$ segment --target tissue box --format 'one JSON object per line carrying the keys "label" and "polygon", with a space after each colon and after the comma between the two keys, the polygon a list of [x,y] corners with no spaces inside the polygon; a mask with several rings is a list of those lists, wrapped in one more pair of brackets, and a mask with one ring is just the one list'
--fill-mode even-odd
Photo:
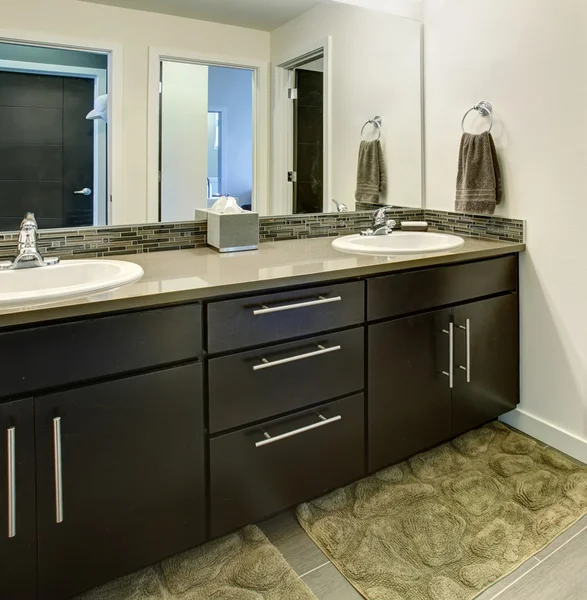
{"label": "tissue box", "polygon": [[196,210],[196,219],[207,219],[207,243],[221,252],[232,252],[250,250],[257,250],[259,242],[259,214],[247,211],[239,214],[223,214],[208,210]]}

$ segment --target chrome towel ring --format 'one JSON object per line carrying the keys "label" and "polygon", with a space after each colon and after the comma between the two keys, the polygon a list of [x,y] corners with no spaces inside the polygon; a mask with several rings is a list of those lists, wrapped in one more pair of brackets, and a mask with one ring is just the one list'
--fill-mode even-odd
{"label": "chrome towel ring", "polygon": [[376,141],[380,140],[381,137],[382,119],[380,116],[376,116],[372,119],[367,121],[363,126],[361,130],[361,137],[362,141],[366,141],[363,136],[365,129],[368,125],[373,125],[377,130],[377,136]]}
{"label": "chrome towel ring", "polygon": [[491,103],[487,101],[481,101],[476,105],[472,108],[467,111],[464,116],[462,122],[461,126],[463,133],[466,133],[465,128],[465,121],[470,112],[477,111],[481,116],[490,118],[490,126],[488,132],[491,132],[494,123],[493,118],[493,108]]}

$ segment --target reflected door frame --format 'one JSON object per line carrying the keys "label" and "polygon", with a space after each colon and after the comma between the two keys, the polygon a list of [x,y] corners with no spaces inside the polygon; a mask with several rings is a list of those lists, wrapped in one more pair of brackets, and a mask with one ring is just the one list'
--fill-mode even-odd
{"label": "reflected door frame", "polygon": [[92,40],[89,44],[87,38],[56,35],[46,32],[30,32],[19,30],[8,30],[0,29],[0,43],[16,44],[68,50],[101,53],[107,55],[108,119],[107,154],[107,225],[116,225],[128,222],[133,222],[131,216],[124,213],[129,209],[125,206],[124,197],[123,130],[122,126],[123,104],[122,86],[123,78],[123,68],[122,45],[106,40]]}
{"label": "reflected door frame", "polygon": [[159,222],[159,182],[160,130],[160,70],[161,61],[185,62],[213,66],[239,68],[253,71],[253,184],[252,201],[253,211],[268,215],[269,161],[269,138],[268,133],[269,111],[269,63],[251,59],[211,53],[204,53],[183,49],[174,49],[149,46],[148,102],[147,147],[147,222]]}
{"label": "reflected door frame", "polygon": [[286,152],[272,152],[270,168],[271,178],[271,195],[273,200],[270,215],[293,215],[293,187],[286,174],[294,169],[294,106],[288,95],[288,90],[295,87],[295,68],[304,58],[322,52],[324,62],[324,137],[323,212],[332,212],[332,73],[332,37],[329,36],[312,42],[290,48],[288,52],[274,60],[272,68],[273,82],[271,144],[273,148],[285,148]]}

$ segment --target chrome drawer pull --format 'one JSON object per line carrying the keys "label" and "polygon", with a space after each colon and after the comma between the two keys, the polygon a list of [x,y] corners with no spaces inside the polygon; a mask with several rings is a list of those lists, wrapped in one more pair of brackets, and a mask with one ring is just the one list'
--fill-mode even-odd
{"label": "chrome drawer pull", "polygon": [[11,427],[7,429],[7,451],[8,463],[7,467],[8,479],[8,484],[7,488],[8,494],[8,537],[13,539],[16,535],[16,491],[15,470],[16,466],[15,455],[15,427]]}
{"label": "chrome drawer pull", "polygon": [[54,450],[54,465],[55,487],[56,523],[62,523],[64,519],[63,508],[63,496],[62,473],[62,457],[61,434],[61,418],[56,416],[53,420]]}
{"label": "chrome drawer pull", "polygon": [[259,448],[282,440],[291,437],[296,436],[305,432],[325,426],[333,423],[342,420],[342,416],[340,415],[327,419],[322,415],[318,413],[320,421],[311,425],[286,433],[278,436],[272,437],[266,432],[263,433],[266,439],[256,443],[255,447]]}
{"label": "chrome drawer pull", "polygon": [[257,316],[267,314],[285,311],[326,304],[343,301],[341,296],[326,298],[320,295],[317,300],[281,306],[273,307],[271,308],[264,305],[259,309],[254,311],[253,315]]}
{"label": "chrome drawer pull", "polygon": [[454,324],[451,322],[449,325],[449,330],[443,330],[443,333],[449,335],[449,372],[444,371],[441,373],[449,378],[449,388],[453,390],[454,384]]}
{"label": "chrome drawer pull", "polygon": [[471,326],[470,319],[466,319],[466,327],[460,326],[458,327],[466,332],[466,367],[460,366],[459,368],[467,373],[467,383],[471,383]]}
{"label": "chrome drawer pull", "polygon": [[291,357],[270,362],[265,358],[261,359],[263,364],[253,366],[253,370],[256,371],[294,362],[329,353],[338,351],[342,349],[340,345],[327,348],[321,345],[318,345],[319,350]]}

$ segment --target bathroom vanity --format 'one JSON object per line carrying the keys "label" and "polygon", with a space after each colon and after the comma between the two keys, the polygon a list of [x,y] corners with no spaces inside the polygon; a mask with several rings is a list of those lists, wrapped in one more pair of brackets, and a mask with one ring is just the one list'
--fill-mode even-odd
{"label": "bathroom vanity", "polygon": [[4,316],[0,333],[2,384],[0,390],[0,533],[1,597],[13,599],[57,600],[66,598],[335,489],[485,423],[515,408],[519,399],[518,253],[523,245],[486,243],[491,250],[388,262],[364,257],[360,267],[331,268],[294,276],[193,290],[184,290],[181,302],[174,296],[152,294],[146,307],[144,296],[108,302],[56,308],[23,317]]}

